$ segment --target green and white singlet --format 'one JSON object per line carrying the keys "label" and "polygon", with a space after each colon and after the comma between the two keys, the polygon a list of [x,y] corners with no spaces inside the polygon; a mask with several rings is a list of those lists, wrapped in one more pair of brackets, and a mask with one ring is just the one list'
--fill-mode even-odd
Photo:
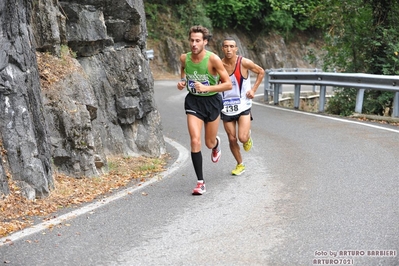
{"label": "green and white singlet", "polygon": [[194,86],[195,81],[201,82],[204,86],[209,86],[218,84],[219,80],[219,75],[215,76],[211,75],[208,71],[208,63],[211,53],[210,51],[206,51],[205,55],[201,62],[197,63],[192,62],[191,57],[191,52],[186,54],[185,69],[186,79],[187,79],[186,83],[186,87],[189,93],[193,94],[197,96],[211,96],[217,94],[217,92],[197,92]]}

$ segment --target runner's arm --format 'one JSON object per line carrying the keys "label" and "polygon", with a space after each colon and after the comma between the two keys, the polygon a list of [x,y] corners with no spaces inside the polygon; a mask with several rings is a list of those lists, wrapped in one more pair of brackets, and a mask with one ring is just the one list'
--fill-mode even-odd
{"label": "runner's arm", "polygon": [[253,72],[257,75],[256,78],[256,80],[250,91],[247,92],[247,97],[252,99],[257,90],[264,78],[265,72],[263,68],[253,62],[253,61],[246,58],[243,58],[242,61],[242,66],[248,70],[252,71]]}
{"label": "runner's arm", "polygon": [[177,87],[180,90],[184,89],[186,86],[185,66],[186,55],[187,54],[182,54],[180,57],[181,66],[180,69],[181,80],[178,82]]}
{"label": "runner's arm", "polygon": [[232,84],[228,74],[222,63],[221,59],[215,54],[212,54],[209,59],[209,64],[208,70],[212,69],[214,71],[208,71],[212,74],[217,75],[217,73],[220,77],[220,81],[218,84],[210,86],[206,86],[198,82],[195,83],[195,87],[197,91],[202,92],[208,91],[209,92],[221,92],[229,90],[233,89],[232,88]]}

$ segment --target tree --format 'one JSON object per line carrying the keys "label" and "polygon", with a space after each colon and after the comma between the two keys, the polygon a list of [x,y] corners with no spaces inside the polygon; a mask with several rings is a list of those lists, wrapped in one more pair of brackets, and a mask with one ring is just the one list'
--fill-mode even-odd
{"label": "tree", "polygon": [[249,0],[245,1],[237,0],[205,0],[206,4],[207,13],[213,23],[213,26],[224,29],[229,28],[236,28],[240,27],[250,31],[259,31],[259,29],[265,29],[269,31],[280,31],[287,33],[294,29],[305,30],[312,26],[309,14],[320,4],[321,0],[268,0],[264,1],[258,0]]}
{"label": "tree", "polygon": [[348,1],[332,0],[326,0],[323,5],[319,6],[314,11],[314,23],[322,28],[325,33],[325,49],[327,53],[324,59],[324,70],[331,70],[335,68],[341,72],[365,72],[365,53],[369,46],[370,30],[372,25],[371,20],[371,14],[370,9],[362,5],[363,0],[352,0]]}
{"label": "tree", "polygon": [[[324,69],[329,70],[336,68],[342,72],[358,72],[376,74],[398,74],[397,65],[398,59],[397,55],[399,50],[398,37],[396,30],[396,26],[398,22],[398,10],[399,4],[393,0],[356,0],[350,1],[326,0],[323,5],[315,9],[314,15],[315,23],[323,27],[326,33],[325,37],[327,54],[324,61]],[[392,94],[386,92],[372,91],[366,91],[363,112],[382,115],[385,111],[386,107],[392,105]],[[353,98],[356,94],[351,91],[337,93],[332,102],[342,103],[346,100],[353,103]],[[342,114],[347,115],[349,111],[341,104],[342,108],[336,113],[336,108],[327,108],[327,110],[337,114]]]}
{"label": "tree", "polygon": [[394,0],[365,0],[366,4],[370,5],[372,14],[372,24],[373,34],[370,36],[372,45],[370,45],[367,51],[368,63],[369,68],[367,73],[378,74],[398,74],[396,67],[396,58],[395,54],[398,50],[398,40],[397,27],[399,20],[398,18],[399,14],[398,10],[399,6],[398,1]]}
{"label": "tree", "polygon": [[256,18],[260,18],[262,15],[262,11],[264,11],[264,4],[259,0],[249,0],[245,1],[235,0],[205,0],[206,4],[207,14],[211,19],[214,27],[225,29],[230,27],[234,28],[241,27],[250,30],[254,28],[252,23]]}
{"label": "tree", "polygon": [[286,32],[290,31],[293,29],[306,30],[313,26],[310,19],[310,15],[314,9],[322,3],[320,0],[267,0],[267,2],[270,7],[272,11],[269,16],[264,16],[265,25],[269,25],[273,28],[282,30]]}

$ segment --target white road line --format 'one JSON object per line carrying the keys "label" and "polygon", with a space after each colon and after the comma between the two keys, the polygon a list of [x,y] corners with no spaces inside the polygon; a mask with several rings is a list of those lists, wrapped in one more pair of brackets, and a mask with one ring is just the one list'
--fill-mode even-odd
{"label": "white road line", "polygon": [[22,230],[14,233],[6,237],[0,238],[0,247],[20,239],[21,238],[34,234],[61,223],[87,213],[105,205],[115,200],[117,200],[127,195],[142,189],[147,186],[151,184],[169,176],[175,171],[184,163],[186,162],[189,157],[189,153],[188,150],[178,143],[171,139],[164,137],[165,141],[177,149],[179,155],[176,161],[165,171],[159,174],[147,181],[142,182],[132,187],[123,190],[109,197],[105,198],[100,201],[92,203],[80,208],[55,218]]}
{"label": "white road line", "polygon": [[[159,174],[147,181],[139,183],[138,185],[123,190],[109,197],[105,198],[98,202],[95,202],[58,217],[22,230],[0,239],[0,247],[24,237],[34,234],[61,223],[94,210],[111,202],[141,189],[170,175],[179,168],[182,164],[186,162],[189,157],[189,151],[181,145],[173,140],[165,137],[165,141],[176,148],[178,151],[179,155],[176,161],[165,171]],[[282,108],[275,106],[260,103],[252,101],[254,105],[262,106],[268,108],[273,108],[282,111],[290,112],[333,120],[365,126],[388,131],[399,133],[399,130],[379,126],[355,121],[321,115],[313,113],[304,112],[291,109]],[[264,95],[258,94],[256,97]]]}
{"label": "white road line", "polygon": [[[251,102],[255,105],[276,109],[283,111],[296,113],[310,116],[314,116],[326,119],[334,120],[342,122],[355,124],[373,128],[379,129],[396,133],[399,133],[399,130],[394,129],[366,123],[362,122],[354,121],[340,118],[327,116],[318,114],[300,111],[299,111],[292,109],[281,108],[281,107],[255,102]],[[258,94],[254,96],[256,97],[259,96],[263,96],[263,94]]]}

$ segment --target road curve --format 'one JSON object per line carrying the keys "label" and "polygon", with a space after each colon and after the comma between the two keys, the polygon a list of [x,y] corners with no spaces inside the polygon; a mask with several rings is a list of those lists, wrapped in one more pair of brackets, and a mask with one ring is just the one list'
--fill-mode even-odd
{"label": "road curve", "polygon": [[248,170],[242,176],[234,177],[229,174],[236,164],[229,150],[226,135],[221,124],[222,159],[218,164],[211,163],[209,150],[204,147],[202,151],[204,159],[204,174],[208,192],[202,196],[192,196],[191,191],[196,181],[188,151],[189,143],[183,106],[185,93],[177,90],[175,81],[155,81],[155,97],[162,120],[164,134],[167,139],[167,150],[176,161],[171,171],[156,180],[97,207],[60,223],[52,228],[20,237],[10,245],[0,245],[0,257],[10,265],[272,265],[377,265],[398,265],[399,229],[399,199],[398,156],[399,131],[396,127],[383,126],[284,109],[255,102],[253,108],[254,120],[252,126],[254,145],[252,151],[242,153]]}

